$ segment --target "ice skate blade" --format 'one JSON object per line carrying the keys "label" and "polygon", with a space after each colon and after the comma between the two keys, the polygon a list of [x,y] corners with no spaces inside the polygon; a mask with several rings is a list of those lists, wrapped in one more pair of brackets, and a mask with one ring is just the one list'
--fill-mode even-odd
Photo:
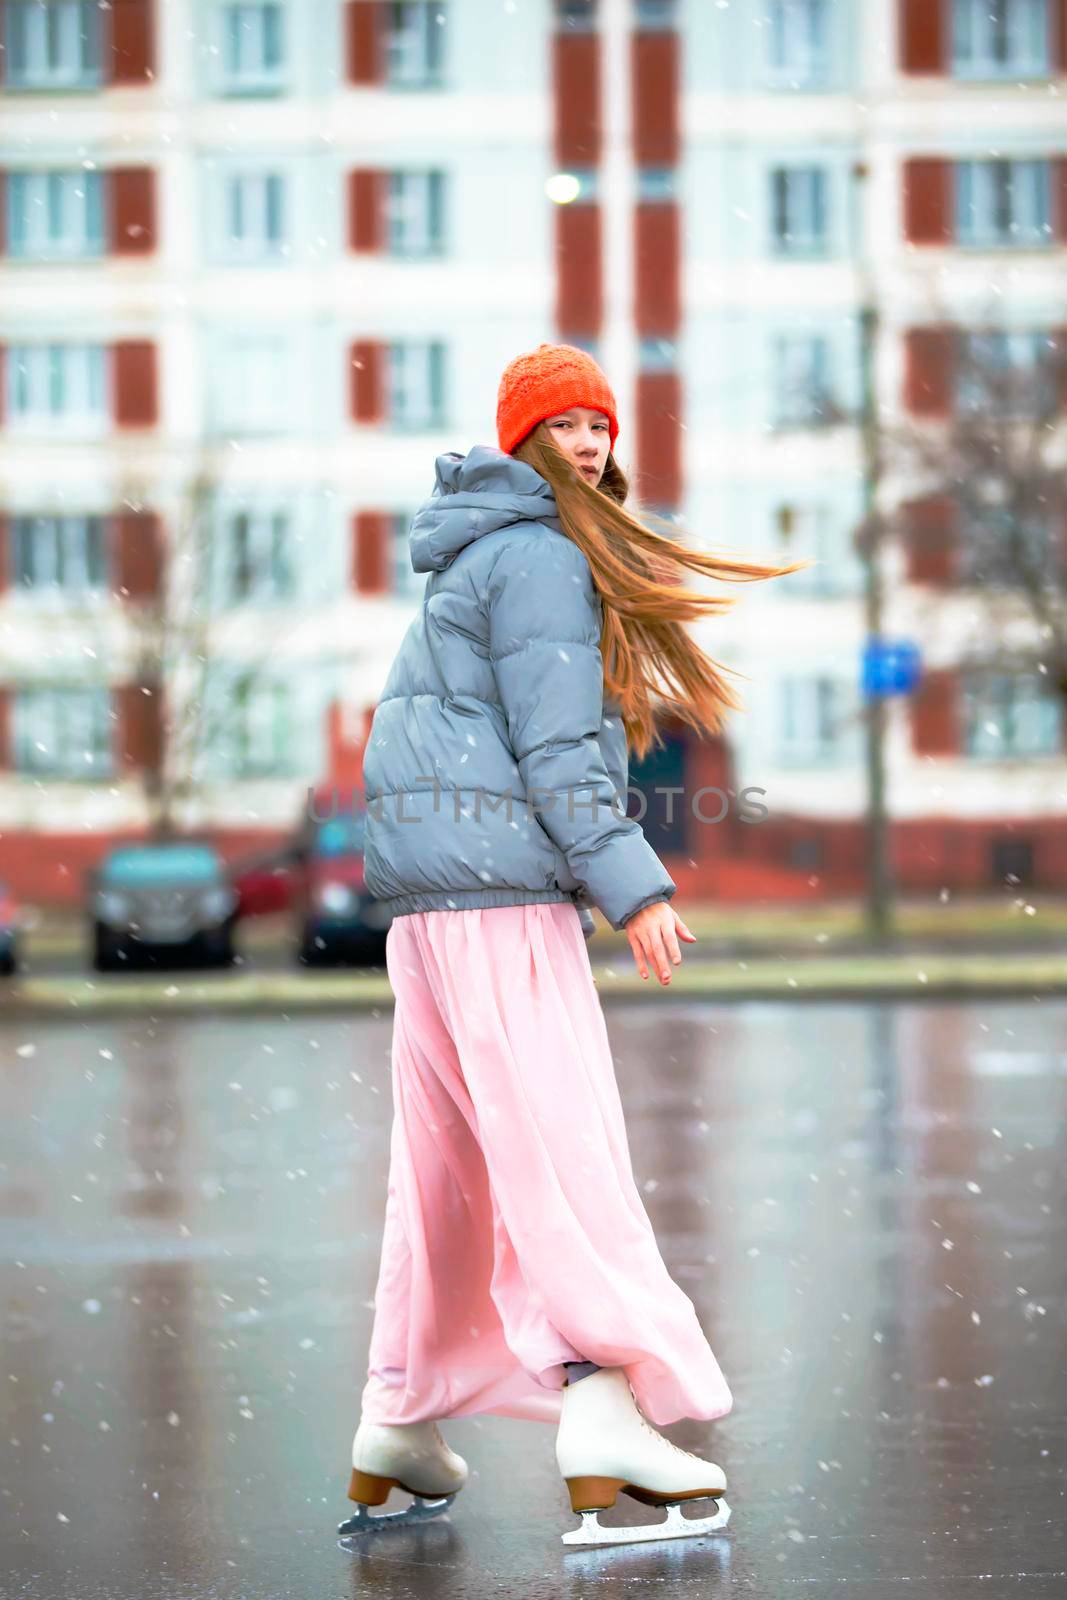
{"label": "ice skate blade", "polygon": [[685,1518],[679,1501],[667,1502],[667,1518],[661,1523],[632,1527],[603,1526],[598,1520],[598,1510],[585,1510],[581,1512],[582,1526],[561,1535],[562,1542],[569,1545],[600,1545],[650,1541],[666,1538],[695,1537],[720,1531],[726,1527],[730,1517],[730,1508],[721,1496],[717,1501],[717,1509],[714,1515],[706,1518]]}
{"label": "ice skate blade", "polygon": [[368,1506],[359,1504],[354,1515],[338,1525],[337,1534],[343,1537],[372,1533],[407,1525],[425,1522],[447,1512],[455,1499],[455,1493],[435,1498],[414,1495],[412,1504],[400,1510],[372,1515]]}

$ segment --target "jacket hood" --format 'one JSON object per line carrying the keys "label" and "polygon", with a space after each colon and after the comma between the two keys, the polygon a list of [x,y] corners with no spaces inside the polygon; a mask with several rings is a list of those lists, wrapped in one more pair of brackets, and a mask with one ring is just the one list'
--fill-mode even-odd
{"label": "jacket hood", "polygon": [[472,448],[465,456],[451,451],[436,457],[436,483],[431,495],[416,512],[408,535],[412,566],[417,573],[445,569],[464,547],[479,537],[518,522],[536,522],[562,532],[552,488],[534,468],[497,448],[479,445]]}

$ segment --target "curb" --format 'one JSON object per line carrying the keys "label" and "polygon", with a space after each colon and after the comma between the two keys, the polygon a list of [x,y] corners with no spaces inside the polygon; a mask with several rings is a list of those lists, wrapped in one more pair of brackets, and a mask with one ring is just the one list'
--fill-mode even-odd
{"label": "curb", "polygon": [[[1001,956],[961,957],[906,954],[864,958],[784,958],[683,965],[665,987],[651,976],[646,981],[617,964],[592,966],[601,1001],[680,997],[735,1002],[744,1000],[990,998],[1067,994],[1067,956]],[[0,989],[3,1022],[39,1017],[68,1018],[217,1013],[372,1012],[392,1009],[393,993],[385,974],[329,973],[195,975],[187,981],[180,971],[163,975],[86,979],[76,976],[13,978]]]}

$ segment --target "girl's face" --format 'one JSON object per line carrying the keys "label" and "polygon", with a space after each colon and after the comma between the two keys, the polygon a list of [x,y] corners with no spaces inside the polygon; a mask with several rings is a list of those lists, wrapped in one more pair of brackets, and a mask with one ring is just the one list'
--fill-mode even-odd
{"label": "girl's face", "polygon": [[608,418],[604,413],[579,406],[554,414],[545,420],[559,448],[567,455],[589,483],[595,487],[599,484],[610,450],[610,428]]}

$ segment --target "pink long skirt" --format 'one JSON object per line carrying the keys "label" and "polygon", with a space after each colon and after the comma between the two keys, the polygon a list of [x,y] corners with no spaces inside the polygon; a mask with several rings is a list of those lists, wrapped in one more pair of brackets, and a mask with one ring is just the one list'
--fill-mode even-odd
{"label": "pink long skirt", "polygon": [[393,1111],[387,1196],[362,1415],[369,1422],[402,1423],[482,1412],[553,1423],[560,1415],[565,1360],[624,1367],[640,1408],[653,1423],[719,1418],[731,1409],[731,1394],[689,1298],[668,1274],[634,1178],[608,1036],[577,910],[564,902],[407,914],[395,918],[386,939],[387,968],[395,999],[391,1068]]}

